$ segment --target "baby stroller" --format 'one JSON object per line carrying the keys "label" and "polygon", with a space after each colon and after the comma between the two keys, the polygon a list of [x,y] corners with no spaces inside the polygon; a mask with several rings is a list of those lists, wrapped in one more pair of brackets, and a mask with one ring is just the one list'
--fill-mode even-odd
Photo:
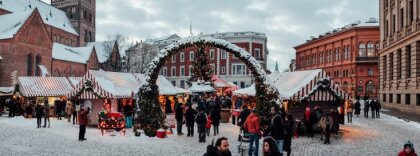
{"label": "baby stroller", "polygon": [[[250,137],[249,133],[245,132],[241,127],[241,131],[238,137],[238,141],[241,143],[238,145],[238,153],[242,156],[247,155],[249,147]],[[252,150],[254,151],[254,147]]]}

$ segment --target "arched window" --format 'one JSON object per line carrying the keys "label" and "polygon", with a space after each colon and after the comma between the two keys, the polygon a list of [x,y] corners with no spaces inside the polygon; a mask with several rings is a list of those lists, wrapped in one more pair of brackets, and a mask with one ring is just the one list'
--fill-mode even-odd
{"label": "arched window", "polygon": [[369,42],[367,46],[367,57],[375,57],[376,56],[375,51],[375,47],[373,43],[371,42]]}
{"label": "arched window", "polygon": [[372,80],[369,80],[366,84],[366,92],[369,93],[375,93],[375,87]]}
{"label": "arched window", "polygon": [[39,66],[41,63],[41,57],[39,54],[36,56],[35,63],[35,76],[41,76],[41,70]]}
{"label": "arched window", "polygon": [[367,57],[366,48],[366,47],[364,43],[360,43],[359,46],[359,56],[357,57]]}
{"label": "arched window", "polygon": [[33,76],[33,56],[31,53],[27,55],[27,76]]}

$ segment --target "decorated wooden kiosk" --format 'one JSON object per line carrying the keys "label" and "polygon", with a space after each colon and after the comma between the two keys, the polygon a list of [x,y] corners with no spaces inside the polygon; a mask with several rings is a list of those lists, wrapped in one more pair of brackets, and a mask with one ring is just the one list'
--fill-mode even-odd
{"label": "decorated wooden kiosk", "polygon": [[[145,134],[149,136],[155,136],[158,129],[164,126],[164,116],[159,106],[159,102],[158,98],[159,92],[159,88],[156,84],[157,79],[160,72],[161,68],[171,56],[188,47],[197,46],[200,50],[207,46],[221,49],[226,51],[237,57],[246,64],[246,65],[251,72],[255,79],[256,84],[257,104],[257,111],[260,117],[262,128],[270,122],[269,112],[272,104],[271,102],[277,98],[278,93],[276,88],[271,86],[269,82],[266,79],[266,73],[258,61],[252,57],[250,53],[234,44],[228,42],[224,40],[207,37],[200,37],[191,37],[182,39],[175,42],[162,49],[152,61],[145,75],[145,82],[141,84],[138,96],[139,96],[139,104],[141,111],[136,122],[142,124]],[[198,52],[204,53],[203,49]]]}

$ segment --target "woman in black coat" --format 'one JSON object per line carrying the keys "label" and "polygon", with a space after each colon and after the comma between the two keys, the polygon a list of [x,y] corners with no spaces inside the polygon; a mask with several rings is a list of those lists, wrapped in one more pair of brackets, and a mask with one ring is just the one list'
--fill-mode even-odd
{"label": "woman in black coat", "polygon": [[361,105],[359,101],[357,100],[355,104],[355,114],[358,118],[359,117],[361,109]]}
{"label": "woman in black coat", "polygon": [[219,126],[221,117],[220,113],[220,109],[221,109],[219,105],[215,105],[212,110],[210,114],[211,120],[212,120],[212,124],[214,128],[214,136],[218,134],[219,134]]}
{"label": "woman in black coat", "polygon": [[37,121],[37,128],[41,128],[41,122],[43,114],[43,110],[44,110],[42,106],[39,104],[37,104],[36,108],[35,106],[35,110]]}
{"label": "woman in black coat", "polygon": [[290,115],[289,114],[286,118],[286,120],[284,126],[285,130],[284,141],[284,145],[283,150],[287,152],[287,156],[290,156],[291,152],[291,145],[293,134],[293,130],[295,125],[294,124],[293,117]]}
{"label": "woman in black coat", "polygon": [[171,99],[170,101],[168,97],[166,97],[165,104],[166,108],[166,112],[165,110],[166,114],[171,113],[173,112],[171,106],[172,102],[171,104]]}
{"label": "woman in black coat", "polygon": [[194,126],[195,118],[197,113],[192,107],[192,105],[189,105],[185,114],[186,125],[188,130],[187,129],[188,133],[187,136],[189,136],[193,137],[194,130]]}

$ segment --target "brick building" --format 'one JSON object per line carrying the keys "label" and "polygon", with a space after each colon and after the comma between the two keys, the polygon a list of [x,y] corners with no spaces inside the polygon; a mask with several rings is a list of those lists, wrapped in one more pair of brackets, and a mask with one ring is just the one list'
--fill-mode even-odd
{"label": "brick building", "polygon": [[384,107],[398,109],[402,111],[420,115],[420,32],[420,2],[416,0],[380,0],[380,37],[380,45],[381,49],[379,53],[380,61],[379,60],[380,74],[380,88],[379,92],[380,96],[380,101]]}
{"label": "brick building", "polygon": [[378,78],[379,74],[378,67],[378,59],[377,55],[379,46],[379,22],[375,19],[371,19],[365,23],[354,23],[318,36],[317,38],[313,37],[305,43],[299,45],[295,47],[296,51],[296,70],[322,69],[325,70],[335,83],[342,87],[342,90],[354,95],[368,95],[371,97],[376,98],[378,89]]}
{"label": "brick building", "polygon": [[[250,86],[253,82],[252,74],[251,73],[243,62],[229,53],[218,48],[210,47],[205,47],[205,51],[209,57],[209,61],[215,75],[219,75],[219,77],[229,82],[232,82],[242,88]],[[269,52],[267,48],[267,38],[264,33],[250,32],[228,32],[224,33],[218,33],[205,35],[201,35],[225,40],[245,49],[249,52],[260,62],[264,69],[266,69],[267,61],[267,56]],[[189,47],[172,56],[162,68],[161,71],[161,75],[163,75],[175,86],[183,88],[188,88],[187,81],[191,74],[192,65],[197,51],[197,47]],[[144,42],[156,45],[161,48],[182,38],[175,34],[165,37],[151,40],[147,40]]]}
{"label": "brick building", "polygon": [[96,24],[95,25],[96,19],[95,20],[96,8],[96,0],[51,0],[51,5],[55,7],[64,11],[75,29],[80,36],[78,39],[78,46],[86,46],[88,42],[95,42]]}

